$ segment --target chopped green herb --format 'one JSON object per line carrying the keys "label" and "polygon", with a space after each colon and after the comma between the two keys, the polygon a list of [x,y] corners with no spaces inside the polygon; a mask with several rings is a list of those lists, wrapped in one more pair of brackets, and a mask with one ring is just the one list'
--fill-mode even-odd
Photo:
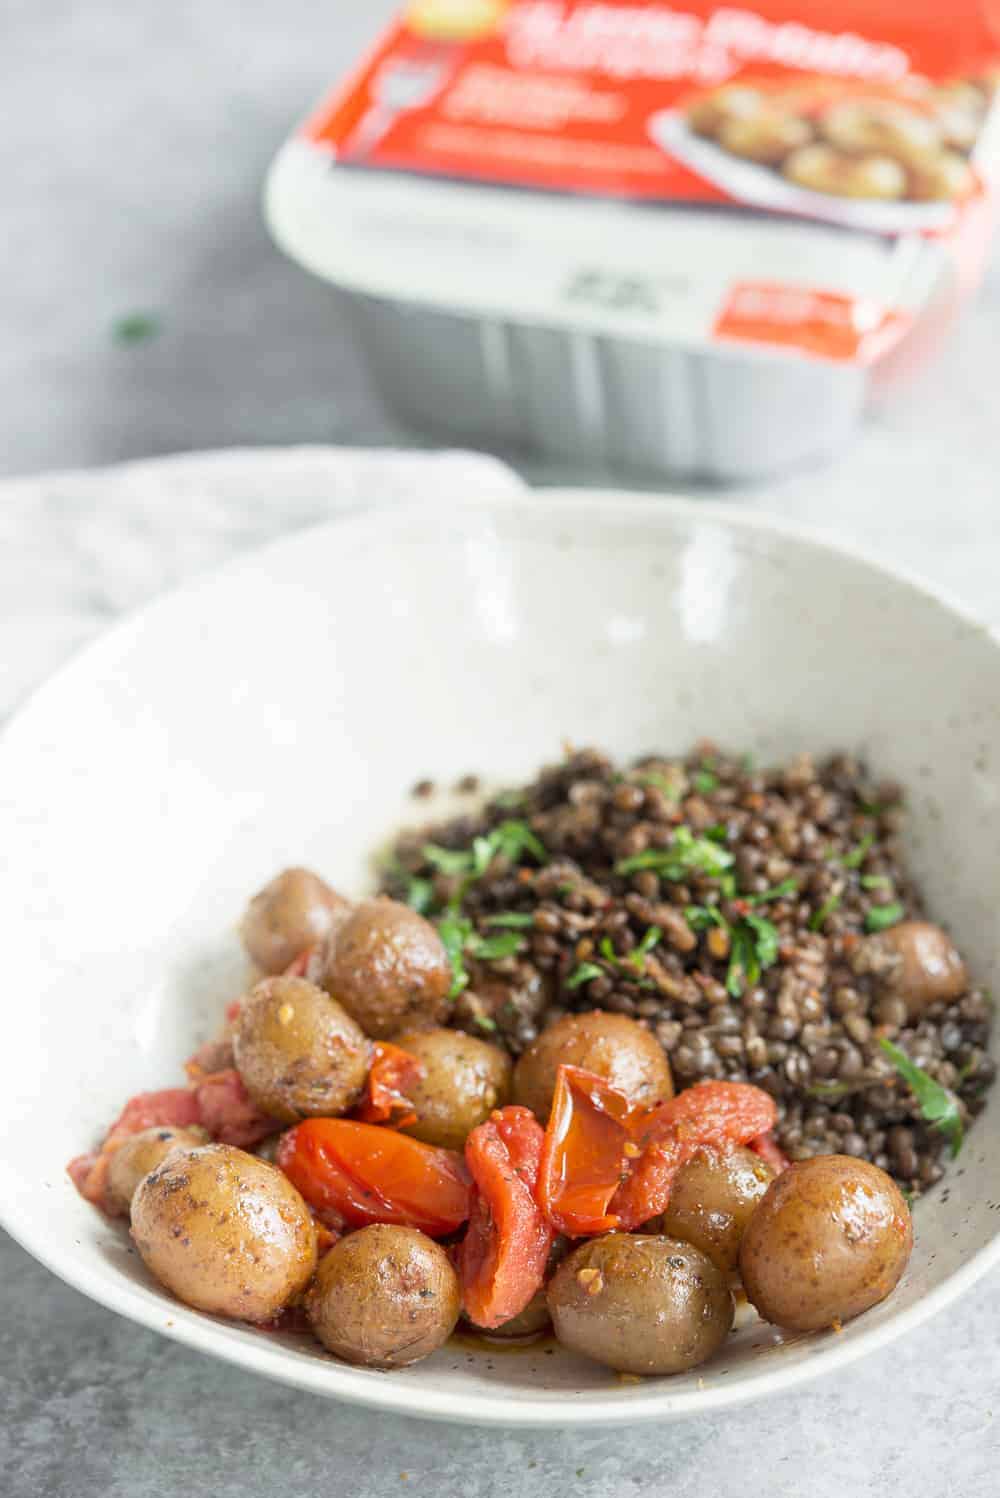
{"label": "chopped green herb", "polygon": [[530,853],[539,864],[547,864],[548,858],[546,850],[530,826],[524,820],[506,820],[489,834],[488,841],[492,844],[494,852],[502,854],[512,862],[517,862],[524,853]]}
{"label": "chopped green herb", "polygon": [[754,906],[785,898],[797,894],[798,886],[794,878],[789,877],[777,885],[765,890],[758,894],[747,897],[750,904]]}
{"label": "chopped green herb", "polygon": [[575,892],[577,885],[572,882],[564,882],[557,886],[556,893],[563,897]]}
{"label": "chopped green herb", "polygon": [[716,907],[692,905],[685,907],[684,915],[690,927],[696,931],[703,931],[712,926],[718,926],[723,929],[728,929],[728,924],[722,914]]}
{"label": "chopped green herb", "polygon": [[630,952],[625,960],[641,974],[645,969],[645,958],[659,942],[663,933],[659,926],[653,925],[648,928],[638,945]]}
{"label": "chopped green herb", "polygon": [[670,847],[663,849],[650,849],[620,861],[614,866],[618,874],[627,874],[645,869],[658,873],[663,878],[679,883],[696,871],[716,878],[730,869],[733,863],[733,854],[708,838],[696,837],[688,826],[681,826],[675,831]]}
{"label": "chopped green herb", "polygon": [[730,901],[735,899],[737,894],[735,875],[731,873],[724,873],[719,878],[719,887],[721,896],[725,899]]}
{"label": "chopped green herb", "polygon": [[161,319],[150,312],[134,312],[115,319],[112,325],[112,335],[114,342],[120,345],[128,346],[151,340],[158,336],[162,329]]}
{"label": "chopped green herb", "polygon": [[779,934],[776,927],[764,917],[749,913],[730,927],[730,957],[726,981],[727,991],[734,997],[741,996],[747,983],[753,987],[759,980],[762,970],[771,967],[777,960],[779,952]]}
{"label": "chopped green herb", "polygon": [[434,891],[431,881],[420,877],[412,877],[408,881],[404,897],[405,902],[420,914],[425,915],[432,909],[434,902]]}
{"label": "chopped green herb", "polygon": [[484,1015],[475,1015],[475,1023],[479,1028],[489,1032],[494,1032],[498,1028],[494,1019]]}
{"label": "chopped green herb", "polygon": [[453,850],[444,848],[432,843],[426,843],[422,849],[424,860],[437,870],[449,876],[457,876],[470,873],[473,865],[472,856],[469,850]]}
{"label": "chopped green herb", "polygon": [[810,917],[808,924],[810,931],[821,931],[827,919],[840,904],[842,896],[840,892],[833,892]]}
{"label": "chopped green herb", "polygon": [[754,754],[747,752],[741,756],[740,763],[742,770],[746,773],[750,773],[754,767]]}
{"label": "chopped green herb", "polygon": [[706,829],[705,836],[715,842],[725,844],[728,839],[728,828],[725,822],[719,822],[711,826]]}
{"label": "chopped green herb", "polygon": [[694,785],[699,794],[706,795],[714,791],[718,786],[719,782],[717,776],[709,770],[703,769],[696,773],[693,780]]}
{"label": "chopped green herb", "polygon": [[860,878],[861,887],[867,890],[881,888],[890,888],[892,881],[888,876],[880,875],[865,875]]}
{"label": "chopped green herb", "polygon": [[660,772],[652,771],[642,771],[635,773],[633,778],[637,784],[646,785],[658,789],[670,800],[675,802],[680,800],[682,795],[682,787],[679,777],[671,777]]}
{"label": "chopped green herb", "polygon": [[865,927],[868,932],[878,932],[886,929],[896,924],[903,919],[905,912],[903,906],[898,901],[886,905],[872,907],[867,913],[865,919]]}
{"label": "chopped green herb", "polygon": [[875,833],[867,833],[855,847],[842,857],[840,861],[843,867],[852,869],[860,867],[875,840]]}
{"label": "chopped green herb", "polygon": [[886,808],[878,802],[873,800],[868,800],[859,796],[859,806],[862,812],[873,817],[880,815]]}
{"label": "chopped green herb", "polygon": [[473,934],[473,926],[469,919],[449,910],[442,916],[437,925],[438,933],[447,953],[452,971],[452,982],[448,997],[452,999],[457,998],[468,985],[469,977],[464,961],[465,944]]}
{"label": "chopped green herb", "polygon": [[501,927],[515,929],[527,929],[534,926],[534,917],[530,913],[510,912],[486,917],[484,923],[489,926]]}
{"label": "chopped green herb", "polygon": [[575,989],[595,978],[603,976],[603,970],[596,964],[592,962],[584,962],[579,965],[567,979],[565,985],[569,989]]}
{"label": "chopped green herb", "polygon": [[466,949],[470,955],[485,961],[501,959],[516,954],[524,948],[524,939],[511,930],[489,937],[474,935],[470,937],[466,944]]}
{"label": "chopped green herb", "polygon": [[954,1095],[931,1077],[898,1047],[882,1036],[880,1045],[912,1092],[918,1103],[924,1120],[944,1135],[953,1159],[959,1153],[963,1138],[962,1116],[958,1101]]}
{"label": "chopped green herb", "polygon": [[602,956],[608,961],[617,964],[618,960],[618,955],[609,936],[604,936],[599,945],[599,950]]}

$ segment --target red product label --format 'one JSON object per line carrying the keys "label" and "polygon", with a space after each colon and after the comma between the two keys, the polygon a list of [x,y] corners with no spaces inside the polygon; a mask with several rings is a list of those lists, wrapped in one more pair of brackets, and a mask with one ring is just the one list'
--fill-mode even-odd
{"label": "red product label", "polygon": [[[975,174],[960,169],[978,134],[1000,59],[1000,0],[935,7],[897,0],[874,6],[863,0],[760,0],[752,9],[693,1],[681,7],[572,0],[416,0],[391,27],[346,89],[338,90],[305,127],[308,135],[353,163],[555,189],[668,200],[731,202],[744,200],[726,160],[754,168],[831,197],[899,202],[955,202],[976,191]],[[873,154],[888,164],[866,176],[850,167]],[[676,131],[691,135],[690,150],[666,128],[665,115],[676,115]],[[800,156],[809,144],[827,149],[827,155]],[[699,145],[712,147],[720,159],[711,162]],[[868,101],[874,120],[858,108]]]}

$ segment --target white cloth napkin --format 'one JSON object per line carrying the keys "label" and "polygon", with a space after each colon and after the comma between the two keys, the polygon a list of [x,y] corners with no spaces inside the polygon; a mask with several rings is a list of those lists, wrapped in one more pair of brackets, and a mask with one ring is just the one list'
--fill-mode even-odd
{"label": "white cloth napkin", "polygon": [[0,482],[0,720],[36,684],[75,650],[123,614],[190,577],[273,538],[375,503],[399,503],[444,491],[460,494],[507,491],[524,487],[512,470],[489,456],[463,452],[413,452],[301,447],[223,450],[130,463],[110,468],[42,474]]}

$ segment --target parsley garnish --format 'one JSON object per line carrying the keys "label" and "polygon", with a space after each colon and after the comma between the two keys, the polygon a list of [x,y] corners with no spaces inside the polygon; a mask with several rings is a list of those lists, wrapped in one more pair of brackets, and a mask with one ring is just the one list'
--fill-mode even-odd
{"label": "parsley garnish", "polygon": [[859,868],[875,840],[875,833],[867,833],[857,845],[840,859],[842,866],[850,869]]}
{"label": "parsley garnish", "polygon": [[810,918],[808,924],[811,931],[821,931],[829,915],[840,905],[842,896],[840,892],[835,892],[826,899]]}
{"label": "parsley garnish", "polygon": [[467,850],[449,850],[432,843],[428,843],[423,846],[422,853],[426,862],[439,871],[449,876],[460,876],[472,871],[472,854]]}
{"label": "parsley garnish", "polygon": [[525,853],[530,853],[539,864],[547,863],[548,855],[537,836],[526,822],[518,820],[506,820],[487,834],[478,836],[473,841],[471,848],[455,850],[445,848],[433,843],[426,843],[421,851],[425,860],[445,875],[463,879],[464,883],[457,895],[453,897],[453,903],[460,902],[469,884],[481,878],[487,871],[495,856],[502,855],[512,863],[517,863]]}
{"label": "parsley garnish", "polygon": [[484,925],[516,929],[527,929],[534,926],[534,917],[529,913],[509,912],[489,916],[485,918]]}
{"label": "parsley garnish", "polygon": [[700,906],[694,905],[685,907],[684,915],[690,927],[697,932],[703,931],[714,925],[728,930],[728,924],[719,910],[712,906]]}
{"label": "parsley garnish", "polygon": [[645,958],[659,942],[662,936],[662,929],[654,924],[648,928],[640,942],[627,956],[624,960],[641,974],[645,971]]}
{"label": "parsley garnish", "polygon": [[474,931],[470,920],[449,910],[440,920],[437,927],[440,938],[450,961],[452,972],[452,982],[448,996],[451,1000],[457,998],[468,985],[469,977],[464,961],[465,944]]}
{"label": "parsley garnish", "polygon": [[751,905],[755,906],[784,898],[797,893],[798,887],[796,879],[789,877],[777,885],[765,890],[758,894],[746,897]]}
{"label": "parsley garnish", "polygon": [[162,328],[161,320],[154,314],[147,312],[134,312],[117,318],[112,325],[112,336],[115,343],[128,346],[153,339],[158,336]]}
{"label": "parsley garnish", "polygon": [[693,781],[695,788],[699,794],[706,795],[712,793],[719,785],[718,777],[711,771],[704,768],[696,773]]}
{"label": "parsley garnish", "polygon": [[747,984],[753,986],[759,981],[762,970],[772,966],[777,959],[779,943],[778,931],[771,922],[760,916],[749,913],[730,927],[730,958],[726,980],[727,991],[734,997],[741,997]]}
{"label": "parsley garnish", "polygon": [[565,985],[569,989],[574,989],[590,981],[595,978],[603,976],[603,970],[596,964],[592,962],[582,962],[567,979]]}
{"label": "parsley garnish", "polygon": [[434,903],[434,891],[431,881],[417,876],[409,878],[404,896],[405,902],[421,915],[426,915],[431,909]]}
{"label": "parsley garnish", "polygon": [[896,924],[903,919],[905,912],[901,903],[895,902],[886,905],[872,907],[867,913],[865,919],[865,927],[868,932],[877,932],[882,931]]}
{"label": "parsley garnish", "polygon": [[959,1153],[964,1138],[960,1107],[955,1096],[931,1077],[898,1047],[882,1036],[880,1045],[910,1089],[919,1104],[922,1118],[945,1136],[952,1159]]}
{"label": "parsley garnish", "polygon": [[890,888],[892,881],[888,876],[882,875],[865,875],[860,878],[861,887],[867,890],[881,888]]}
{"label": "parsley garnish", "polygon": [[648,869],[671,881],[679,882],[696,872],[717,877],[730,869],[734,861],[732,853],[708,838],[696,837],[686,825],[677,828],[669,847],[665,849],[651,849],[619,861],[615,866],[615,873],[625,874]]}
{"label": "parsley garnish", "polygon": [[497,960],[517,954],[524,947],[524,939],[512,931],[508,931],[490,937],[472,936],[466,944],[466,950],[473,956],[482,960]]}
{"label": "parsley garnish", "polygon": [[660,790],[670,800],[676,802],[682,798],[682,788],[680,780],[677,776],[672,777],[660,772],[650,770],[637,772],[633,776],[636,783],[642,785],[647,785]]}

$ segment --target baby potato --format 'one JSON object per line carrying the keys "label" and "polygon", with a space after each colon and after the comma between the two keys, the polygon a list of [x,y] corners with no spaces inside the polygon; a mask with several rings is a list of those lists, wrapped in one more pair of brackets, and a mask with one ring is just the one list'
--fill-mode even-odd
{"label": "baby potato", "polygon": [[914,1241],[909,1207],[892,1178],[871,1163],[846,1155],[821,1156],[792,1165],[773,1182],[748,1224],[740,1250],[740,1271],[748,1298],[765,1320],[792,1331],[813,1331],[850,1320],[886,1298],[896,1286],[908,1262]]}
{"label": "baby potato", "polygon": [[818,142],[793,151],[783,163],[783,174],[791,181],[810,190],[837,196],[863,199],[898,200],[904,197],[907,187],[907,177],[903,166],[893,158],[883,155],[850,156],[828,145]]}
{"label": "baby potato", "polygon": [[909,180],[909,197],[915,201],[930,201],[953,200],[966,196],[971,189],[974,181],[973,172],[966,160],[955,151],[934,151],[913,159],[907,165]]}
{"label": "baby potato", "polygon": [[285,1123],[296,1123],[307,1117],[333,1117],[344,1113],[357,1101],[364,1087],[370,1060],[370,1045],[362,1030],[344,1009],[321,988],[303,978],[271,977],[258,983],[240,1005],[232,1036],[235,1065],[248,1092],[260,1109]]}
{"label": "baby potato", "polygon": [[232,1146],[216,1144],[175,1152],[140,1181],[132,1201],[132,1235],[142,1259],[156,1278],[182,1302],[199,1310],[254,1323],[270,1322],[308,1283],[316,1266],[316,1235],[311,1215],[298,1192],[279,1169]]}
{"label": "baby potato", "polygon": [[406,905],[382,896],[359,904],[332,932],[310,968],[310,975],[356,1020],[370,1038],[391,1039],[402,1029],[439,1023],[447,1015],[452,976],[451,963],[435,927]]}
{"label": "baby potato", "polygon": [[402,1131],[427,1143],[461,1151],[471,1130],[509,1100],[512,1068],[509,1056],[501,1048],[457,1030],[439,1027],[426,1030],[406,1030],[395,1037],[395,1043],[422,1063],[423,1078],[409,1087],[407,1093],[417,1120]]}
{"label": "baby potato", "polygon": [[167,1125],[146,1128],[124,1140],[113,1153],[109,1162],[106,1201],[109,1212],[128,1216],[134,1194],[141,1180],[177,1149],[194,1148],[209,1141],[209,1134],[196,1125],[184,1128]]}
{"label": "baby potato", "polygon": [[305,1309],[314,1333],[327,1349],[345,1361],[379,1369],[404,1368],[431,1354],[447,1340],[456,1325],[462,1301],[458,1277],[444,1249],[417,1229],[376,1223],[342,1238],[324,1255],[305,1299]]}
{"label": "baby potato", "polygon": [[913,154],[936,150],[941,146],[941,130],[933,116],[905,104],[887,100],[870,99],[836,104],[824,113],[819,122],[819,131],[825,141],[842,152],[884,156],[905,164]]}
{"label": "baby potato", "polygon": [[703,1149],[679,1171],[672,1188],[668,1206],[662,1216],[662,1232],[699,1248],[727,1276],[737,1268],[741,1241],[746,1227],[774,1177],[774,1172],[761,1158],[748,1149],[735,1146],[725,1150]]}
{"label": "baby potato", "polygon": [[349,902],[328,886],[318,875],[304,868],[290,868],[280,874],[252,898],[240,926],[243,943],[252,961],[265,974],[281,973],[306,949],[317,944],[328,934],[336,919],[350,909]]}
{"label": "baby potato", "polygon": [[723,124],[729,121],[751,119],[761,114],[767,107],[764,96],[759,90],[740,85],[733,85],[720,88],[693,103],[687,110],[687,121],[695,132],[706,137],[715,138]]}
{"label": "baby potato", "polygon": [[702,1363],[716,1351],[731,1330],[735,1308],[726,1280],[710,1259],[689,1244],[663,1235],[612,1234],[583,1243],[559,1266],[548,1287],[547,1300],[558,1341],[570,1349],[619,1371],[641,1375],[679,1373]]}
{"label": "baby potato", "polygon": [[717,132],[718,144],[734,155],[766,165],[778,166],[791,151],[805,145],[813,139],[813,129],[807,121],[787,111],[769,110],[752,116],[730,118],[723,121]]}
{"label": "baby potato", "polygon": [[859,968],[875,973],[887,992],[903,1000],[910,1021],[919,1020],[927,1009],[935,1003],[955,1000],[967,990],[969,980],[965,964],[950,938],[941,927],[927,921],[903,921],[883,931],[866,937],[858,959]]}
{"label": "baby potato", "polygon": [[650,1105],[673,1096],[672,1076],[666,1053],[651,1033],[627,1016],[601,1011],[565,1015],[547,1028],[519,1058],[514,1068],[513,1089],[514,1103],[530,1108],[544,1124],[551,1109],[559,1065],[574,1065],[604,1078],[639,1104]]}

